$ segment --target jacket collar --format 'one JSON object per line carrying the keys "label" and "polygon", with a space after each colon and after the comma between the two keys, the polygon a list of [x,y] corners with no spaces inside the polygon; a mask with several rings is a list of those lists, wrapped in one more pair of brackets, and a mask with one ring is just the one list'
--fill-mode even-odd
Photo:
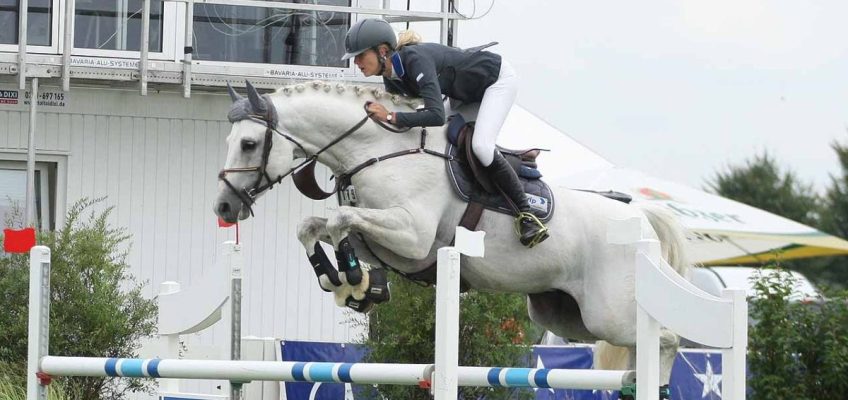
{"label": "jacket collar", "polygon": [[391,79],[401,80],[405,74],[405,70],[402,61],[401,56],[399,51],[397,51],[392,54],[391,58],[392,66],[393,66]]}

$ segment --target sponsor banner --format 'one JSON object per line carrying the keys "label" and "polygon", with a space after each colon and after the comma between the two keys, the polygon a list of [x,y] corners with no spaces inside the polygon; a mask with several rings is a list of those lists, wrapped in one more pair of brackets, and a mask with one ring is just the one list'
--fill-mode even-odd
{"label": "sponsor banner", "polygon": [[[692,399],[719,400],[722,379],[721,356],[720,351],[707,351],[700,349],[682,349],[678,354],[672,369],[670,387],[672,399]],[[281,341],[282,361],[327,362],[344,362],[351,363],[361,361],[367,349],[360,345],[333,343],[290,341]],[[583,369],[591,369],[593,362],[593,351],[591,346],[534,346],[527,365],[515,365],[514,367]],[[291,382],[282,384],[286,399],[325,400],[352,400],[363,398],[359,385],[344,383],[324,383]],[[545,389],[528,389],[513,389],[513,391],[533,392],[532,398],[539,400],[611,400],[620,398],[617,391],[597,390]]]}
{"label": "sponsor banner", "polygon": [[[42,107],[67,107],[69,97],[67,93],[57,89],[39,90],[37,97],[37,106]],[[31,101],[31,92],[28,90],[22,91],[17,89],[5,88],[0,88],[0,106],[9,105],[22,105],[29,106]]]}
{"label": "sponsor banner", "polygon": [[342,79],[344,75],[342,71],[314,71],[294,69],[279,67],[265,69],[264,74],[266,77],[286,79],[322,80]]}
{"label": "sponsor banner", "polygon": [[140,60],[134,59],[114,59],[99,57],[94,57],[72,56],[71,59],[71,66],[92,67],[99,67],[121,69],[128,69],[135,70],[139,69]]}

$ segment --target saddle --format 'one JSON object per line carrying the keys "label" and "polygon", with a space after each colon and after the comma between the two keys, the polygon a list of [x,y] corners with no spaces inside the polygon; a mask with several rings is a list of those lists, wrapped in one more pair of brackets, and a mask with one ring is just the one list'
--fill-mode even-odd
{"label": "saddle", "polygon": [[[514,211],[507,200],[494,185],[473,153],[471,145],[474,132],[474,123],[465,121],[461,115],[457,114],[450,117],[447,131],[449,140],[446,151],[451,157],[447,163],[447,171],[453,187],[458,196],[469,203],[476,203],[487,209],[509,215],[513,215]],[[497,148],[515,171],[523,185],[533,214],[543,222],[547,222],[552,218],[555,207],[555,199],[549,186],[541,179],[542,175],[537,168],[536,159],[543,149],[534,148],[522,150],[512,150],[498,146]]]}

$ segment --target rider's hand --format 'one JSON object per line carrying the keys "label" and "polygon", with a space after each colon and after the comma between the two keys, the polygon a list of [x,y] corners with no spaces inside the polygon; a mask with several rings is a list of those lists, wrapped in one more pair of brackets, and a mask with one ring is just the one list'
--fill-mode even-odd
{"label": "rider's hand", "polygon": [[394,122],[392,121],[388,121],[388,116],[390,113],[382,104],[375,102],[369,102],[367,106],[367,111],[372,114],[372,118],[382,122]]}

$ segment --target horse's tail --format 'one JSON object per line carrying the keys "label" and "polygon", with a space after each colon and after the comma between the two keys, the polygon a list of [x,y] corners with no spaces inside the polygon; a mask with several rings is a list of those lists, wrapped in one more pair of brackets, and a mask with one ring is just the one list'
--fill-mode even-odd
{"label": "horse's tail", "polygon": [[[690,277],[689,272],[691,265],[687,252],[687,242],[685,229],[671,212],[658,206],[646,204],[635,205],[645,214],[656,233],[661,244],[662,256],[675,271],[686,279]],[[594,352],[594,364],[596,369],[615,370],[621,370],[630,368],[630,348],[617,346],[604,341],[597,341]],[[677,342],[671,338],[667,338],[672,340],[672,344]]]}
{"label": "horse's tail", "polygon": [[688,252],[686,230],[683,226],[671,212],[666,209],[655,205],[645,204],[636,204],[647,217],[655,231],[661,244],[662,256],[671,267],[682,276],[688,280],[690,277],[690,268],[692,264]]}

